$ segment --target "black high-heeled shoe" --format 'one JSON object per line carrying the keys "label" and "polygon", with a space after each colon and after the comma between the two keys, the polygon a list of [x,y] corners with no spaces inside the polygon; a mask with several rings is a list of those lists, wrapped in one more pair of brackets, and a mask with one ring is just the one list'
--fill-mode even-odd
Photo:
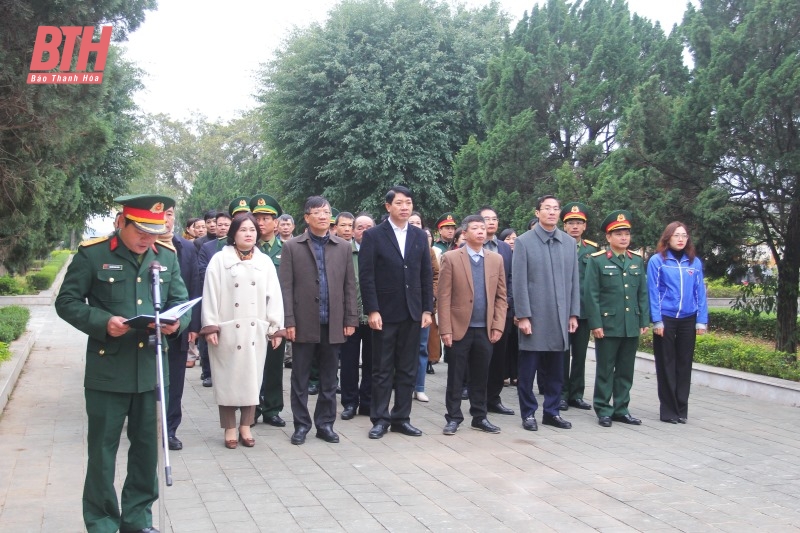
{"label": "black high-heeled shoe", "polygon": [[433,367],[433,364],[429,361],[427,364],[426,373],[429,374],[435,374],[435,371]]}

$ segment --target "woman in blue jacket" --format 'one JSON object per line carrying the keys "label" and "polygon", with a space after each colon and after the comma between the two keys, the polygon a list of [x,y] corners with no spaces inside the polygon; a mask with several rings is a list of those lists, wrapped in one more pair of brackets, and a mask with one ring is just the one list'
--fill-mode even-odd
{"label": "woman in blue jacket", "polygon": [[707,329],[708,313],[702,263],[698,257],[686,226],[679,222],[672,222],[665,229],[658,242],[657,253],[649,259],[647,276],[651,319],[653,323],[653,336],[661,421],[674,424],[685,423],[688,416],[688,401],[696,336],[704,333]]}

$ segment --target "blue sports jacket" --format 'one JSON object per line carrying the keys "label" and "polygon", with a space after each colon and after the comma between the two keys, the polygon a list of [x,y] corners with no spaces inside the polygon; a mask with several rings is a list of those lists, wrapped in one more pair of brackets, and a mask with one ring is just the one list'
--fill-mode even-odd
{"label": "blue sports jacket", "polygon": [[696,314],[697,329],[706,329],[708,321],[708,311],[702,264],[699,257],[690,262],[685,254],[679,262],[668,249],[666,259],[659,253],[653,255],[649,260],[647,270],[648,290],[650,305],[650,313],[654,328],[663,327],[662,317],[683,318]]}

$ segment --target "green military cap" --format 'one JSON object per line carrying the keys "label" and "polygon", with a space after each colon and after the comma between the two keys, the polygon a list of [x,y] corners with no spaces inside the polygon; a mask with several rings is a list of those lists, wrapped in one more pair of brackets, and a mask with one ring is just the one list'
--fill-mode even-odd
{"label": "green military cap", "polygon": [[580,202],[570,202],[563,206],[560,215],[561,220],[565,222],[569,220],[581,220],[586,222],[588,218],[588,207],[584,204]]}
{"label": "green military cap", "polygon": [[333,225],[336,223],[336,219],[338,215],[340,212],[338,209],[331,207],[331,215],[330,224]]}
{"label": "green military cap", "polygon": [[234,199],[230,202],[228,211],[231,217],[238,213],[243,212],[250,212],[249,202],[249,198],[241,196]]}
{"label": "green military cap", "polygon": [[447,226],[456,226],[458,225],[457,221],[454,216],[451,212],[448,212],[443,214],[438,218],[436,222],[436,226],[437,230]]}
{"label": "green military cap", "polygon": [[603,221],[600,228],[606,233],[609,233],[615,230],[624,229],[631,229],[631,213],[626,210],[617,210],[610,213]]}
{"label": "green military cap", "polygon": [[131,220],[136,228],[148,234],[161,235],[167,232],[165,224],[165,211],[175,206],[175,200],[169,197],[161,195],[128,195],[115,198],[114,202],[123,206],[122,214],[126,219]]}
{"label": "green military cap", "polygon": [[282,210],[277,200],[273,197],[267,194],[257,194],[250,199],[249,206],[250,211],[254,214],[268,214],[272,215],[276,218],[282,215]]}

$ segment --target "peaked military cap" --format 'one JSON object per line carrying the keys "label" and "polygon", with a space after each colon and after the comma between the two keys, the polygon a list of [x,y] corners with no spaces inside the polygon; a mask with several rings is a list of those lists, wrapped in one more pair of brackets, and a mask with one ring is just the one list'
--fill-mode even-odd
{"label": "peaked military cap", "polygon": [[615,230],[624,229],[631,229],[631,213],[626,210],[617,210],[610,213],[603,221],[600,228],[606,233],[609,233]]}
{"label": "peaked military cap", "polygon": [[169,197],[161,195],[127,195],[115,198],[114,202],[123,206],[122,212],[122,216],[131,221],[137,229],[146,233],[156,235],[161,235],[167,233],[167,229],[165,225],[165,211],[170,208],[175,206],[175,200]]}
{"label": "peaked military cap", "polygon": [[560,215],[561,220],[565,222],[569,220],[578,220],[587,221],[588,217],[588,207],[584,204],[580,202],[570,202],[563,206]]}
{"label": "peaked military cap", "polygon": [[333,225],[336,223],[336,219],[338,215],[341,212],[337,209],[332,207],[330,207],[331,213],[330,224]]}
{"label": "peaked military cap", "polygon": [[282,210],[279,204],[275,198],[267,194],[257,194],[250,199],[249,206],[250,211],[254,214],[271,214],[276,218],[282,215]]}
{"label": "peaked military cap", "polygon": [[238,213],[243,212],[250,212],[249,201],[248,197],[241,196],[234,199],[230,202],[228,211],[231,217]]}
{"label": "peaked military cap", "polygon": [[451,226],[456,226],[458,225],[457,221],[451,212],[447,212],[442,215],[437,219],[436,224],[437,229],[441,229],[442,227]]}

